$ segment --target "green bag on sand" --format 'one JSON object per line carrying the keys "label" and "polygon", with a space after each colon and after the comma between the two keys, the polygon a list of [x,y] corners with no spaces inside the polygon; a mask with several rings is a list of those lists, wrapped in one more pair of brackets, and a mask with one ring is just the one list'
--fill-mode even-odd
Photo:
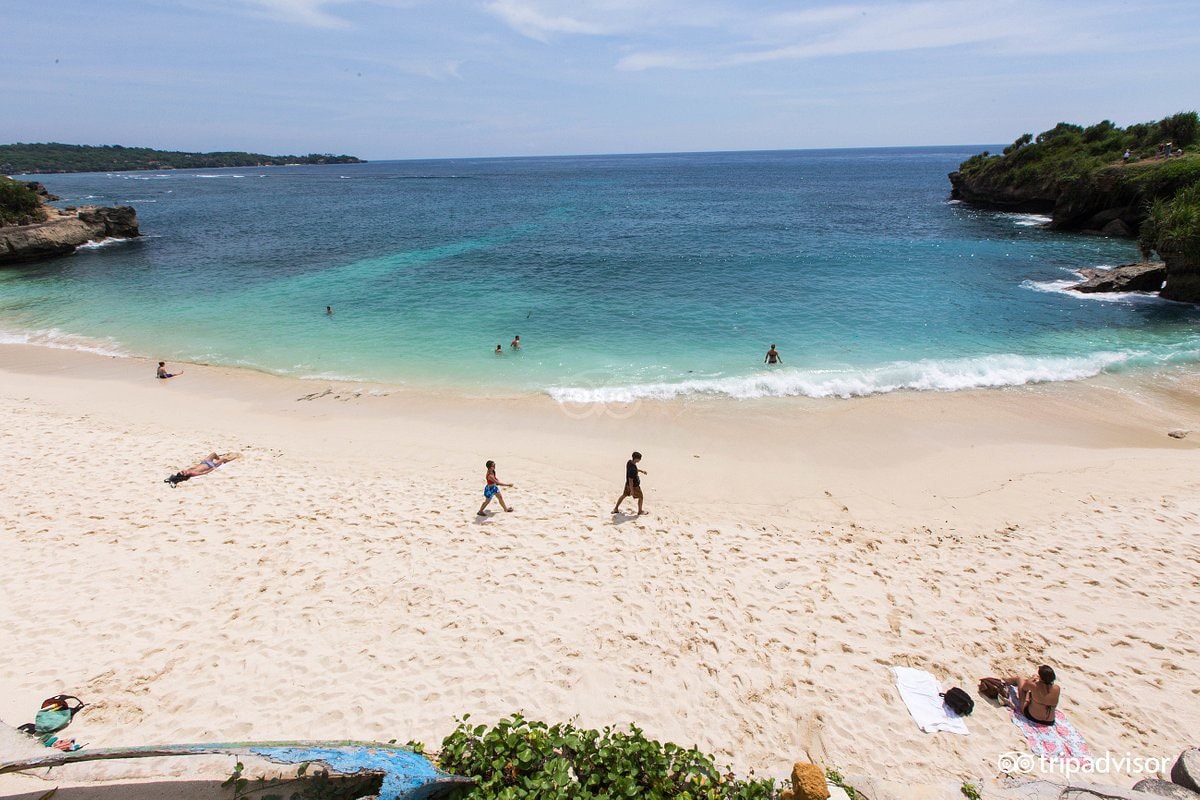
{"label": "green bag on sand", "polygon": [[[65,695],[58,695],[44,701],[36,715],[31,731],[34,735],[41,736],[58,732],[68,726],[74,717],[85,705],[77,697]],[[75,705],[71,705],[71,700],[75,701]],[[21,726],[25,728],[30,726]]]}
{"label": "green bag on sand", "polygon": [[37,712],[34,722],[35,734],[40,735],[56,733],[69,725],[73,716],[70,710],[64,709],[42,709]]}

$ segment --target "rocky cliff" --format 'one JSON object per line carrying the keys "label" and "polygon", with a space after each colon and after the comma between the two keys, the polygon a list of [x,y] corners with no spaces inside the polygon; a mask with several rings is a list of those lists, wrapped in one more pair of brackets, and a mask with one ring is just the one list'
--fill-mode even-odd
{"label": "rocky cliff", "polygon": [[1185,254],[1168,252],[1159,254],[1163,256],[1166,265],[1167,279],[1160,294],[1161,297],[1182,302],[1200,303],[1200,261]]}
{"label": "rocky cliff", "polygon": [[1072,181],[1017,183],[993,173],[957,171],[949,174],[952,197],[981,207],[1051,216],[1050,229],[1083,232],[1122,237],[1134,237],[1145,217],[1148,206],[1156,198],[1171,195],[1189,180],[1194,180],[1194,174],[1186,173],[1174,181],[1175,175],[1162,175],[1167,164],[1148,162],[1130,165],[1111,166]]}
{"label": "rocky cliff", "polygon": [[17,263],[70,254],[81,245],[91,241],[98,241],[108,238],[132,238],[140,235],[135,209],[131,207],[103,207],[91,206],[63,209],[45,205],[43,209],[44,220],[29,224],[0,227],[0,265]]}

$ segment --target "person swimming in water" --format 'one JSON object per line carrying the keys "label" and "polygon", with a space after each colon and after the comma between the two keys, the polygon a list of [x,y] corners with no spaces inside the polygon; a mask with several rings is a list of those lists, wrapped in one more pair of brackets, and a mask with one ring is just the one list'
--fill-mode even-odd
{"label": "person swimming in water", "polygon": [[501,344],[497,344],[493,353],[498,356],[503,356],[503,352]]}
{"label": "person swimming in water", "polygon": [[776,345],[772,343],[764,358],[764,363],[771,365],[777,364],[782,364],[782,358],[776,349]]}
{"label": "person swimming in water", "polygon": [[519,335],[515,335],[514,338],[510,344],[511,349],[516,350],[520,349],[521,344]]}

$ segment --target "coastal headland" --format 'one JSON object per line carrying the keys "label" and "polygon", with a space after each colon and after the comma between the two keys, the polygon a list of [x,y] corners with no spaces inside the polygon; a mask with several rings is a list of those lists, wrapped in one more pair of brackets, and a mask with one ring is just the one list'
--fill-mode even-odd
{"label": "coastal headland", "polygon": [[67,255],[86,243],[113,238],[134,238],[140,235],[136,212],[131,206],[108,207],[94,206],[59,208],[50,204],[58,198],[48,193],[39,182],[24,183],[0,177],[0,191],[4,192],[0,206],[0,266]]}
{"label": "coastal headland", "polygon": [[1106,120],[1088,127],[1063,122],[1035,136],[1026,132],[996,156],[985,151],[972,157],[949,175],[953,198],[982,207],[1050,215],[1049,228],[1136,239],[1146,261],[1155,252],[1166,264],[1161,296],[1177,301],[1200,302],[1200,118],[1195,111],[1179,113],[1160,120],[1121,128]]}
{"label": "coastal headland", "polygon": [[[913,665],[970,691],[982,675],[1027,673],[1041,663],[1054,664],[1063,687],[1062,707],[1093,750],[1173,758],[1200,726],[1193,676],[1200,670],[1200,642],[1190,624],[1200,611],[1197,476],[1200,378],[1182,371],[1103,376],[1087,381],[955,393],[911,392],[848,400],[706,400],[567,407],[542,397],[483,400],[366,384],[294,380],[196,364],[172,381],[156,381],[152,362],[31,346],[0,345],[0,432],[7,463],[0,489],[0,556],[8,566],[11,602],[0,606],[8,690],[0,699],[0,718],[18,724],[49,689],[77,694],[92,704],[70,733],[105,746],[154,742],[298,738],[417,739],[436,746],[463,712],[484,723],[514,712],[594,726],[634,722],[655,737],[699,746],[740,769],[783,777],[797,758],[915,783],[996,775],[997,755],[1025,748],[1006,712],[979,702],[965,736],[921,734],[897,696],[888,666]],[[608,515],[632,449],[644,453],[647,517]],[[495,459],[514,513],[476,519],[486,459]],[[244,458],[172,490],[162,479],[212,450],[239,450]],[[154,773],[149,765],[95,764],[73,769],[70,781]],[[0,777],[0,793],[45,791],[42,778]]]}
{"label": "coastal headland", "polygon": [[206,153],[162,150],[142,147],[76,145],[51,142],[47,143],[21,143],[0,145],[0,174],[22,174],[111,171],[159,170],[305,164],[336,164],[365,163],[355,156],[313,153],[306,155],[270,155],[237,151],[210,152]]}

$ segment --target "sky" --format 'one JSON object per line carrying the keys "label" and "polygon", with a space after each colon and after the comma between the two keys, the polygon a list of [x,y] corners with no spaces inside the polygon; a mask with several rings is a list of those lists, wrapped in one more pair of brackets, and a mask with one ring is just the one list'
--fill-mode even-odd
{"label": "sky", "polygon": [[1107,118],[1122,126],[1200,107],[1200,3],[1195,0],[866,0],[859,2],[752,0],[62,0],[52,2],[0,1],[0,143],[46,141],[137,146],[194,151],[239,150],[277,154],[329,152],[390,159],[1004,143],[1063,121],[1090,124]]}

